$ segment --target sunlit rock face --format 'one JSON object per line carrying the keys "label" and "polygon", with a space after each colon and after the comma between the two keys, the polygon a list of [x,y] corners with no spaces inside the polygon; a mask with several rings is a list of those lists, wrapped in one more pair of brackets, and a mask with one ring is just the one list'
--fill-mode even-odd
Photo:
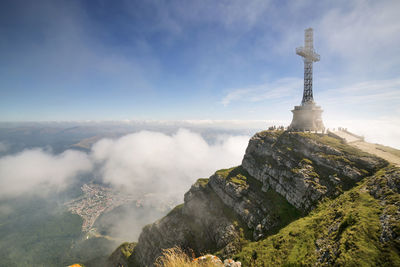
{"label": "sunlit rock face", "polygon": [[367,154],[343,144],[337,139],[325,135],[277,131],[266,131],[257,134],[251,138],[242,163],[243,168],[253,177],[261,182],[265,191],[270,187],[276,192],[285,197],[287,201],[297,208],[305,212],[314,206],[317,200],[326,195],[337,195],[345,189],[352,187],[355,183],[384,165],[386,163],[381,159]]}
{"label": "sunlit rock face", "polygon": [[244,240],[258,240],[281,228],[313,208],[323,197],[339,195],[342,191],[350,188],[361,179],[387,164],[384,160],[362,152],[347,145],[332,137],[320,134],[279,131],[264,131],[257,134],[251,138],[241,166],[218,171],[208,179],[199,179],[185,195],[184,203],[171,211],[168,215],[143,229],[138,244],[129,258],[130,266],[151,266],[164,249],[178,246],[191,251],[197,256],[211,252],[223,258],[229,257],[240,251]]}

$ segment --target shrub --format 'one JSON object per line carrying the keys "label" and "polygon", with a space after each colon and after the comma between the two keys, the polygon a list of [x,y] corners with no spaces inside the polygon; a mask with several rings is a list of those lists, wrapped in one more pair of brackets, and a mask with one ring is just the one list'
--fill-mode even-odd
{"label": "shrub", "polygon": [[211,258],[209,260],[201,261],[192,261],[190,257],[179,247],[172,247],[174,248],[164,249],[163,251],[163,255],[156,259],[155,266],[158,267],[196,267],[207,266],[211,267],[216,266],[221,266],[214,263],[212,263]]}

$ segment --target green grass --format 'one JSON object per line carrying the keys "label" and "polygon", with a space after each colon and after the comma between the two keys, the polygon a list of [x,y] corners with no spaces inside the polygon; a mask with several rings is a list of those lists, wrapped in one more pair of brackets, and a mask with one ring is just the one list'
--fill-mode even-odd
{"label": "green grass", "polygon": [[310,159],[305,158],[303,158],[301,162],[301,163],[310,164],[311,166],[312,162]]}
{"label": "green grass", "polygon": [[247,184],[246,180],[247,180],[246,176],[242,175],[243,174],[239,174],[235,176],[230,179],[230,181],[238,185],[246,186]]}
{"label": "green grass", "polygon": [[228,181],[233,183],[242,187],[248,187],[247,179],[248,173],[240,166],[236,167],[233,167],[228,169],[224,169],[216,171],[216,174],[222,177]]}
{"label": "green grass", "polygon": [[278,137],[283,133],[285,132],[282,130],[266,130],[264,131],[258,132],[257,135],[261,137],[267,136],[267,135],[269,136]]}
{"label": "green grass", "polygon": [[396,156],[400,157],[400,150],[390,147],[378,144],[375,144],[377,149],[381,150],[385,152],[390,153]]}
{"label": "green grass", "polygon": [[222,177],[226,179],[228,176],[232,171],[233,170],[237,168],[238,167],[234,167],[227,169],[223,169],[216,171],[216,174],[221,176]]}
{"label": "green grass", "polygon": [[201,178],[197,180],[195,184],[199,185],[200,187],[205,188],[207,185],[209,181],[209,179],[207,178]]}
{"label": "green grass", "polygon": [[[283,228],[276,234],[261,241],[248,243],[235,257],[242,262],[243,266],[288,266],[303,265],[310,266],[315,264],[321,255],[317,253],[317,242],[322,249],[330,251],[332,258],[330,264],[352,266],[400,266],[400,255],[389,245],[384,246],[379,240],[381,229],[379,217],[383,210],[378,200],[374,198],[364,189],[368,181],[364,181],[358,186],[350,190],[333,200],[326,200],[308,215],[295,221]],[[386,192],[388,198],[393,197],[393,204],[400,200],[398,194],[391,192]],[[257,260],[252,259],[255,252],[257,256]],[[398,210],[398,208],[393,208],[393,212]],[[384,176],[384,171],[380,174]]]}
{"label": "green grass", "polygon": [[137,243],[132,243],[126,242],[122,244],[121,244],[119,248],[121,252],[125,258],[126,259],[130,258],[129,257],[132,253]]}
{"label": "green grass", "polygon": [[297,133],[292,133],[299,135],[303,137],[309,138],[319,143],[325,144],[333,147],[341,151],[342,153],[343,151],[345,155],[352,155],[358,157],[376,157],[366,152],[364,152],[356,148],[344,143],[340,140],[336,138],[327,135],[311,133],[295,132]]}

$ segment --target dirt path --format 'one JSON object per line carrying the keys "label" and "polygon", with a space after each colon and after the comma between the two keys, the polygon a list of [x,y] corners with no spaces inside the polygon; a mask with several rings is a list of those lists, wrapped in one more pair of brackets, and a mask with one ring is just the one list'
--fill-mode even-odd
{"label": "dirt path", "polygon": [[373,154],[386,160],[400,167],[400,157],[389,152],[385,151],[380,148],[375,144],[369,143],[362,141],[355,141],[357,142],[352,142],[348,144],[352,146],[353,146],[363,151],[368,153]]}
{"label": "dirt path", "polygon": [[346,131],[338,130],[340,131],[331,131],[331,133],[341,138],[346,140],[347,144],[357,148],[365,152],[375,155],[384,159],[400,167],[400,151],[390,148],[379,145],[366,142],[362,139],[364,138],[356,135]]}
{"label": "dirt path", "polygon": [[359,137],[344,131],[333,131],[332,133],[340,137],[341,138],[345,139],[347,143],[358,142],[356,141],[361,141],[363,140]]}

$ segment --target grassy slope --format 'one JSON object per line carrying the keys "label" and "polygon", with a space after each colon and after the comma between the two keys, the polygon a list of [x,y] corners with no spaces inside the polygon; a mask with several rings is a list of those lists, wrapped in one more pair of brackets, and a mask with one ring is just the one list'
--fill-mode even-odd
{"label": "grassy slope", "polygon": [[[392,243],[383,245],[379,240],[381,229],[379,217],[383,209],[378,200],[372,197],[365,189],[366,185],[370,179],[378,179],[385,171],[381,171],[374,177],[365,179],[362,183],[333,200],[327,200],[321,204],[307,216],[297,220],[280,230],[278,234],[270,236],[262,241],[248,243],[236,257],[246,266],[303,265],[314,265],[320,255],[317,251],[317,245],[323,250],[327,250],[336,255],[330,262],[332,264],[352,266],[358,265],[365,266],[400,266],[400,258],[398,252]],[[399,194],[393,193],[388,193],[392,203],[399,203],[400,199]],[[392,222],[398,224],[400,222]]]}
{"label": "grassy slope", "polygon": [[382,150],[382,151],[390,153],[398,157],[400,157],[400,150],[390,147],[378,144],[376,144],[376,148]]}

